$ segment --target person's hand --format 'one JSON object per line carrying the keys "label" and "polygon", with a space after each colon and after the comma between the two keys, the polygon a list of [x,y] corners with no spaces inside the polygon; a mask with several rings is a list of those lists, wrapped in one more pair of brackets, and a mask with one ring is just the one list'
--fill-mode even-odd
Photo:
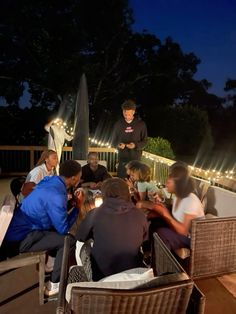
{"label": "person's hand", "polygon": [[96,183],[96,189],[101,189],[102,183],[102,181],[100,181]]}
{"label": "person's hand", "polygon": [[165,207],[163,203],[158,202],[156,203],[155,203],[152,209],[159,214],[165,218],[167,218],[171,216],[168,209]]}
{"label": "person's hand", "polygon": [[67,193],[67,199],[69,202],[72,198],[73,197],[71,193]]}
{"label": "person's hand", "polygon": [[142,201],[138,201],[135,206],[139,209],[142,209],[143,208]]}
{"label": "person's hand", "polygon": [[119,143],[118,148],[123,150],[124,149],[126,145],[123,143]]}
{"label": "person's hand", "polygon": [[125,181],[130,189],[133,189],[134,188],[134,184],[132,180],[130,179],[132,178],[125,178]]}
{"label": "person's hand", "polygon": [[74,195],[76,206],[78,208],[80,208],[83,203],[84,203],[85,199],[85,193],[83,189],[81,188],[79,188],[75,190]]}
{"label": "person's hand", "polygon": [[126,147],[130,149],[134,149],[135,148],[135,144],[132,142],[128,144],[126,144]]}
{"label": "person's hand", "polygon": [[162,201],[162,200],[157,192],[151,193],[149,191],[148,195],[149,199],[155,203],[163,202]]}
{"label": "person's hand", "polygon": [[90,182],[89,188],[90,187],[92,189],[96,189],[97,188],[97,184],[94,182]]}
{"label": "person's hand", "polygon": [[136,207],[140,209],[140,208],[143,209],[148,209],[152,210],[154,205],[151,201],[139,201],[136,203]]}

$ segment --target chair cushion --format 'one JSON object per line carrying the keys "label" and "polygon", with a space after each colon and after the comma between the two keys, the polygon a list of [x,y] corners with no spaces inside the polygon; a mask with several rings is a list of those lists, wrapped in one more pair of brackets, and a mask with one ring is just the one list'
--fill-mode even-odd
{"label": "chair cushion", "polygon": [[[71,291],[72,287],[100,288],[121,289],[131,289],[136,287],[141,284],[143,284],[150,280],[154,278],[153,269],[147,268],[143,268],[139,267],[141,268],[136,268],[127,270],[104,278],[97,282],[77,282],[67,284],[66,297],[67,301],[70,300]],[[77,269],[81,275],[81,269],[78,269],[84,267],[77,267],[70,269],[73,270]],[[71,280],[67,281],[71,283]]]}
{"label": "chair cushion", "polygon": [[146,268],[138,267],[140,268],[135,268],[124,271],[110,276],[108,276],[98,281],[103,282],[112,282],[116,281],[117,282],[124,281],[143,280],[155,278],[154,277],[153,269],[151,268]]}
{"label": "chair cushion", "polygon": [[133,289],[140,285],[144,284],[151,280],[152,279],[145,279],[145,280],[119,281],[120,282],[115,281],[109,282],[81,282],[68,284],[66,290],[66,299],[69,304],[71,296],[71,291],[73,287],[88,288],[94,288],[113,289]]}
{"label": "chair cushion", "polygon": [[124,290],[141,289],[145,289],[161,287],[165,285],[176,284],[182,281],[189,280],[188,274],[184,273],[173,273],[175,274],[170,274],[162,276],[147,279],[139,280],[122,281],[102,282],[101,281],[97,282],[80,282],[76,283],[68,284],[66,290],[66,299],[69,304],[70,301],[72,288],[84,288],[117,289]]}

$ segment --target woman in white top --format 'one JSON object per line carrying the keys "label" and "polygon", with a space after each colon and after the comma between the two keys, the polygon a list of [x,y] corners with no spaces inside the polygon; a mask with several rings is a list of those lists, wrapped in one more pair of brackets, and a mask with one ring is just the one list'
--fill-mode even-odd
{"label": "woman in white top", "polygon": [[183,247],[189,247],[190,243],[190,228],[192,219],[197,218],[204,217],[204,213],[202,205],[197,196],[193,194],[194,188],[193,181],[189,175],[187,168],[181,165],[176,165],[172,170],[167,180],[166,187],[168,192],[175,194],[172,210],[172,215],[169,211],[162,203],[140,202],[136,206],[140,208],[144,207],[150,209],[159,215],[163,219],[166,224],[166,227],[161,227],[156,230],[159,235],[168,248],[174,250]]}
{"label": "woman in white top", "polygon": [[43,151],[35,167],[31,170],[27,176],[21,192],[23,196],[27,196],[33,189],[35,185],[39,183],[44,177],[49,176],[55,175],[55,168],[58,163],[58,159],[57,154],[55,151],[51,150],[47,150]]}

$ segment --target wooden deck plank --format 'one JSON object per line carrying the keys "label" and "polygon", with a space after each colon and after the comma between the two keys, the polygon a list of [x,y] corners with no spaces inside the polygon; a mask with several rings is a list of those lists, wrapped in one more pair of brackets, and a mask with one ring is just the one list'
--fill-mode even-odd
{"label": "wooden deck plank", "polygon": [[56,309],[56,300],[48,302],[43,305],[39,306],[38,293],[38,273],[36,269],[35,265],[31,265],[0,275],[0,314],[29,314],[40,313],[44,314],[49,313],[55,313]]}
{"label": "wooden deck plank", "polygon": [[206,278],[208,279],[203,279],[195,281],[200,290],[205,294],[206,298],[205,314],[235,314],[236,312],[236,298],[234,298],[216,278]]}

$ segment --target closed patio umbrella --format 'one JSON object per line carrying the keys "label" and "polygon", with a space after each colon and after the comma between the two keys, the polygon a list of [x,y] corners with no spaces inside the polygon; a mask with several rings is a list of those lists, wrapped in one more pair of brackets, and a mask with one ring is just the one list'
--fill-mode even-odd
{"label": "closed patio umbrella", "polygon": [[81,76],[79,88],[76,101],[75,111],[74,134],[72,151],[72,155],[74,160],[79,159],[87,159],[88,150],[89,134],[89,112],[88,97],[87,82],[85,74]]}

